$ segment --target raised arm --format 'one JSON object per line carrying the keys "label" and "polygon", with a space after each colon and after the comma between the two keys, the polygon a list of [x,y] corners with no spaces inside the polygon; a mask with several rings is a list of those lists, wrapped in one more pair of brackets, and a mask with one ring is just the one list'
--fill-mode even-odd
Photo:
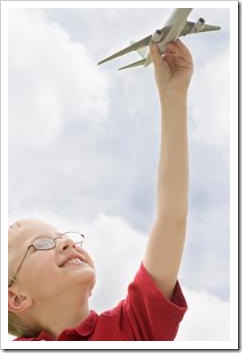
{"label": "raised arm", "polygon": [[143,261],[145,267],[156,282],[166,297],[170,299],[172,295],[177,278],[184,245],[188,207],[188,154],[187,121],[187,95],[193,69],[192,58],[190,52],[180,40],[169,44],[165,53],[162,57],[156,45],[150,46],[155,72],[155,77],[158,89],[161,106],[161,148],[158,175],[157,198],[157,211],[155,223],[151,232],[148,242]]}

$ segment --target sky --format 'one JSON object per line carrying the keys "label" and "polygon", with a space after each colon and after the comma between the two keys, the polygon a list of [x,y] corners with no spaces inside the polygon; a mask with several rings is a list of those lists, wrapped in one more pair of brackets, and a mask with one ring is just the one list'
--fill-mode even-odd
{"label": "sky", "polygon": [[[173,7],[161,8],[160,4],[155,8],[54,8],[12,8],[8,10],[8,73],[8,224],[20,218],[35,218],[42,219],[65,231],[76,230],[86,234],[85,246],[95,260],[97,271],[97,283],[91,299],[91,307],[99,312],[112,307],[125,296],[127,287],[137,270],[142,259],[146,242],[153,224],[155,211],[157,165],[159,155],[160,121],[159,102],[153,74],[153,67],[132,69],[119,72],[118,68],[137,59],[135,52],[97,67],[98,61],[124,47],[132,40],[138,40],[162,27]],[[233,60],[230,38],[230,5],[224,8],[217,1],[218,7],[208,8],[203,4],[192,11],[188,19],[194,21],[203,16],[207,23],[221,26],[221,31],[188,36],[183,39],[192,53],[195,69],[189,93],[189,144],[190,166],[189,208],[187,238],[179,278],[189,306],[177,336],[176,341],[230,341],[230,239],[230,133],[231,115],[230,77]]]}

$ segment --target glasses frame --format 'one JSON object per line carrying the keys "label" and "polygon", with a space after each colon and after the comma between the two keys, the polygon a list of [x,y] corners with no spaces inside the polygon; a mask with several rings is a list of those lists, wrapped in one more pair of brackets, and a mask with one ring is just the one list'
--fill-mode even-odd
{"label": "glasses frame", "polygon": [[[61,233],[56,233],[56,235],[59,235],[55,238],[48,237],[51,235],[40,235],[38,238],[48,238],[52,240],[53,240],[54,244],[53,244],[54,246],[53,247],[40,249],[36,248],[34,244],[33,243],[28,246],[26,251],[15,273],[12,277],[9,284],[8,283],[8,288],[10,288],[12,286],[16,279],[17,275],[18,274],[27,255],[30,248],[34,248],[37,250],[41,251],[46,250],[50,250],[56,247],[56,241],[57,239],[61,239],[64,236],[70,233],[74,233],[80,235],[82,238],[81,242],[72,242],[75,244],[80,244],[81,247],[85,237],[82,233],[81,233],[73,231],[67,231],[69,232]],[[33,240],[34,242],[37,238],[36,238]]]}

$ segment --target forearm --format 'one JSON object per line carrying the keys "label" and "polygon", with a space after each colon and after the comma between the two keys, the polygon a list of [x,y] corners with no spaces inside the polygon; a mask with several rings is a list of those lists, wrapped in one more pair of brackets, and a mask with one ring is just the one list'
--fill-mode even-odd
{"label": "forearm", "polygon": [[187,91],[183,91],[171,94],[167,94],[161,98],[161,147],[158,174],[157,197],[157,215],[158,219],[163,218],[169,219],[173,222],[185,221],[188,207],[188,153],[187,130]]}

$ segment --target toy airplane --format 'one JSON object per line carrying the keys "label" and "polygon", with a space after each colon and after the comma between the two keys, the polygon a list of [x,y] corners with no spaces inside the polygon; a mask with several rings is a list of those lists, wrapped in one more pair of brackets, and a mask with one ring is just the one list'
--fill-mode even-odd
{"label": "toy airplane", "polygon": [[166,47],[167,43],[174,41],[181,36],[184,36],[188,34],[195,34],[200,32],[213,31],[218,30],[222,27],[211,25],[205,24],[205,20],[203,18],[199,18],[197,22],[193,22],[187,21],[187,18],[193,9],[191,8],[178,8],[173,11],[170,17],[163,28],[156,30],[153,35],[150,35],[136,42],[134,42],[129,46],[121,50],[99,62],[98,65],[99,65],[113,59],[132,51],[136,51],[143,58],[140,60],[132,63],[119,69],[120,70],[124,69],[143,65],[142,66],[146,67],[152,63],[151,52],[150,54],[149,46],[152,42],[158,45],[160,51],[163,53]]}

